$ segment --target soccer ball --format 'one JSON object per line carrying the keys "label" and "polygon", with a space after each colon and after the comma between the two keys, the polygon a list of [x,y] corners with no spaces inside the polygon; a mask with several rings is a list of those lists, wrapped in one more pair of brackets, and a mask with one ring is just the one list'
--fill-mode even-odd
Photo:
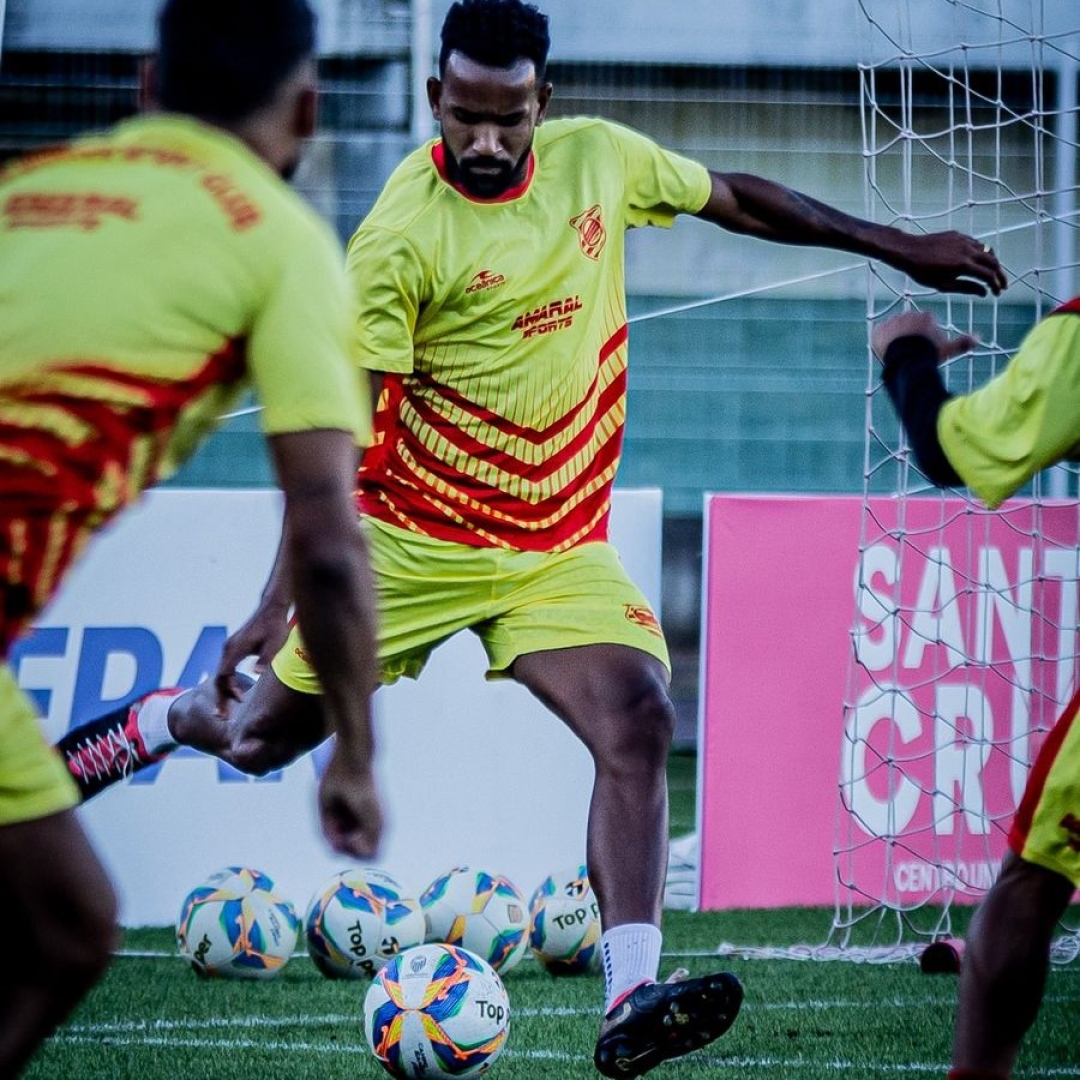
{"label": "soccer ball", "polygon": [[300,924],[294,906],[274,892],[272,879],[258,871],[247,868],[231,867],[215,873],[189,893],[183,902],[176,930],[179,950],[200,976],[257,979],[272,978],[286,965],[295,948]]}
{"label": "soccer ball", "polygon": [[597,966],[601,926],[598,902],[591,888],[585,865],[579,865],[564,872],[549,875],[535,890],[530,901],[530,925],[529,944],[533,953],[549,972],[558,975],[583,973]]}
{"label": "soccer ball", "polygon": [[482,869],[455,867],[435,879],[419,898],[426,924],[426,941],[458,946],[479,956],[503,975],[516,966],[527,952],[529,923],[528,906],[523,894],[508,878]]}
{"label": "soccer ball", "polygon": [[207,876],[203,883],[205,885],[213,884],[219,887],[244,893],[257,889],[271,892],[275,891],[275,883],[271,877],[263,872],[249,867],[230,866],[216,871]]}
{"label": "soccer ball", "polygon": [[509,1035],[510,1009],[506,989],[493,967],[467,950],[444,944],[424,944],[398,954],[377,974],[364,1000],[364,1031],[369,1047],[383,1067],[395,1077],[412,1078],[477,1076],[487,1071],[502,1051]]}
{"label": "soccer ball", "polygon": [[423,913],[417,900],[403,897],[400,885],[388,874],[373,868],[345,870],[334,875],[313,895],[305,916],[305,932],[309,954],[319,971],[328,978],[372,978],[394,956],[404,949],[423,943],[426,929]]}

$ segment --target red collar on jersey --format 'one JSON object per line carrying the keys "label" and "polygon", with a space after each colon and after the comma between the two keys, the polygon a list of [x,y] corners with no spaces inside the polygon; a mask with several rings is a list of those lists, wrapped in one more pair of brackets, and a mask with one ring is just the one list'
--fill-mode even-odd
{"label": "red collar on jersey", "polygon": [[459,184],[450,179],[447,169],[445,147],[440,140],[433,145],[431,153],[432,160],[441,179],[469,200],[481,204],[509,202],[524,194],[530,186],[535,170],[535,154],[530,150],[524,179],[518,184],[508,189],[500,195],[489,199],[481,198],[472,194]]}

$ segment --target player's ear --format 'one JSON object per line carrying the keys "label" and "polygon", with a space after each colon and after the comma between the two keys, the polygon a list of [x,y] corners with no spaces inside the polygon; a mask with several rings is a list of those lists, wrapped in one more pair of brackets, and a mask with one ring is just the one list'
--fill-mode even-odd
{"label": "player's ear", "polygon": [[313,86],[304,86],[298,91],[294,104],[294,134],[300,139],[307,139],[314,134],[317,125],[318,115],[318,90]]}
{"label": "player's ear", "polygon": [[537,90],[538,106],[538,110],[536,122],[538,124],[544,120],[553,92],[553,85],[550,83],[545,83]]}
{"label": "player's ear", "polygon": [[138,106],[140,111],[144,112],[155,111],[158,106],[155,93],[156,71],[156,63],[154,57],[144,57],[139,65]]}
{"label": "player's ear", "polygon": [[427,81],[426,86],[429,105],[433,116],[437,121],[440,120],[442,84],[440,80],[434,76],[430,76]]}

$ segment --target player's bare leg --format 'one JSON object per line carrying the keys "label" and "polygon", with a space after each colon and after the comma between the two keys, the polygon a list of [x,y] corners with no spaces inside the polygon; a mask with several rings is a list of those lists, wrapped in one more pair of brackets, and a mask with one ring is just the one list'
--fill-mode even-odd
{"label": "player's bare leg", "polygon": [[600,906],[607,1006],[594,1061],[601,1072],[611,1076],[638,1076],[664,1061],[702,1047],[729,1029],[742,1001],[742,989],[737,979],[725,972],[678,982],[657,983],[663,888],[667,862],[668,809],[666,771],[675,718],[666,669],[657,659],[636,649],[617,645],[594,645],[519,656],[511,674],[565,721],[587,748],[596,768],[586,837],[589,877]]}
{"label": "player's bare leg", "polygon": [[6,937],[0,973],[0,1077],[15,1077],[41,1044],[101,977],[117,944],[117,900],[104,870],[71,810],[43,818],[0,827],[0,918],[5,926],[18,928]]}
{"label": "player's bare leg", "polygon": [[246,774],[261,775],[288,765],[327,737],[326,722],[319,695],[300,693],[282,684],[272,670],[267,670],[244,694],[240,701],[231,703],[227,719],[218,715],[216,697],[212,681],[207,681],[175,698],[168,708],[168,727],[176,741],[217,757]]}
{"label": "player's bare leg", "polygon": [[85,801],[168,755],[179,743],[215,756],[249,775],[261,775],[290,763],[325,739],[326,727],[320,697],[296,692],[283,685],[271,671],[266,672],[231,706],[227,719],[218,714],[213,682],[209,680],[192,689],[158,691],[70,731],[57,744],[57,751],[64,757]]}
{"label": "player's bare leg", "polygon": [[1053,933],[1074,892],[1073,884],[1062,876],[1019,858],[1011,851],[1006,854],[998,879],[984,898],[970,926],[962,963],[953,1055],[954,1068],[1005,1076],[1011,1075],[1022,1039],[1038,1015],[1048,971]]}
{"label": "player's bare leg", "polygon": [[666,766],[674,725],[674,709],[667,692],[667,674],[661,662],[637,650],[621,646],[599,645],[529,654],[516,659],[511,674],[566,722],[592,755],[595,774],[588,821],[587,853],[590,882],[599,901],[604,926],[646,922],[659,926],[667,858],[668,811]]}

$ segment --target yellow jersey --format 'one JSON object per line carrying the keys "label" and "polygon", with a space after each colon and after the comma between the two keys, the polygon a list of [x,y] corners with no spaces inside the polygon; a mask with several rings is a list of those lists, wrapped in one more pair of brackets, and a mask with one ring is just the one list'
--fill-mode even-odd
{"label": "yellow jersey", "polygon": [[369,516],[435,537],[473,545],[554,551],[606,537],[611,489],[621,453],[624,427],[628,336],[624,280],[625,232],[634,226],[670,226],[678,213],[700,211],[712,190],[707,169],[624,127],[598,119],[564,119],[539,126],[521,185],[490,201],[472,197],[449,181],[440,140],[417,149],[398,167],[349,244],[346,263],[355,304],[354,351],[362,367],[386,373],[371,446],[365,452],[358,479],[359,506]]}
{"label": "yellow jersey", "polygon": [[1001,373],[972,392],[948,399],[938,415],[937,431],[941,446],[960,479],[992,509],[1038,472],[1062,460],[1080,460],[1080,297],[1054,311],[1029,331],[1016,354]]}
{"label": "yellow jersey", "polygon": [[[0,173],[0,577],[21,620],[47,599],[72,555],[88,534],[183,460],[250,384],[259,396],[263,429],[268,435],[312,429],[344,429],[365,443],[369,432],[366,382],[349,355],[350,318],[341,247],[328,228],[264,162],[232,135],[189,118],[161,113],[132,119],[104,132],[14,161]],[[19,627],[6,625],[7,641]]]}

